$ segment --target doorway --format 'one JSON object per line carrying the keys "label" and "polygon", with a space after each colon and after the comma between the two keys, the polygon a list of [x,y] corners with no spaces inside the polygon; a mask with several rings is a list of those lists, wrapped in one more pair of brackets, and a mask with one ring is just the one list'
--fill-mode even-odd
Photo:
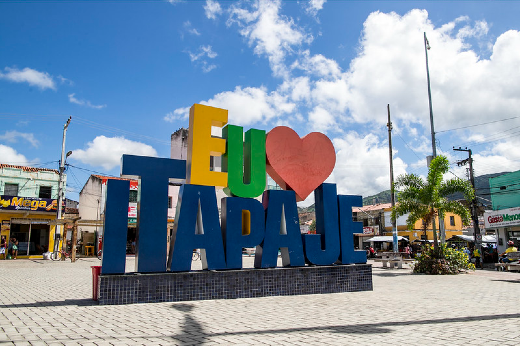
{"label": "doorway", "polygon": [[22,220],[12,219],[11,222],[11,227],[10,238],[16,238],[18,242],[18,256],[23,256],[42,255],[43,253],[48,251],[49,241],[50,227],[47,220],[36,220],[20,219]]}

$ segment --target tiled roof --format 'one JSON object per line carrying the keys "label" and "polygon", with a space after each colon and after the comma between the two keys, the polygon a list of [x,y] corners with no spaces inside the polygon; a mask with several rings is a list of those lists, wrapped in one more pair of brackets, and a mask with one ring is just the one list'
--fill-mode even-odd
{"label": "tiled roof", "polygon": [[102,180],[119,180],[134,181],[138,181],[136,180],[130,179],[117,177],[107,176],[97,175],[93,174],[92,176],[93,176]]}
{"label": "tiled roof", "polygon": [[355,207],[353,208],[353,212],[359,212],[364,211],[362,212],[374,211],[385,210],[383,209],[391,208],[391,203],[380,203],[378,204],[372,205],[368,205],[361,207]]}
{"label": "tiled roof", "polygon": [[27,172],[40,172],[38,171],[52,172],[56,174],[60,174],[58,170],[45,168],[35,167],[21,166],[5,164],[0,163],[0,168],[11,168],[20,169]]}

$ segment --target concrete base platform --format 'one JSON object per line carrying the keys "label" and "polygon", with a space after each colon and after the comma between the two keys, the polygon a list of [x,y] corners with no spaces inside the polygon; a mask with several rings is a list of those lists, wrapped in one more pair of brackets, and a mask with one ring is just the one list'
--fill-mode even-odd
{"label": "concrete base platform", "polygon": [[244,298],[348,292],[367,291],[373,290],[372,281],[372,267],[369,263],[355,265],[319,266],[275,268],[271,269],[254,269],[219,271],[202,271],[175,273],[104,275],[99,276],[99,305],[142,303]]}

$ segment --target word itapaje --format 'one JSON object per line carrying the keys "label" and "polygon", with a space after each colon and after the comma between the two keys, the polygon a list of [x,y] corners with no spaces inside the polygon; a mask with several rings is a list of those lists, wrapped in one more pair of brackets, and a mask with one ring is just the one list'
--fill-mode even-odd
{"label": "word itapaje", "polygon": [[[255,268],[271,268],[277,266],[278,250],[282,255],[282,265],[287,266],[303,266],[307,263],[319,265],[366,263],[366,251],[354,250],[353,233],[362,233],[362,223],[352,221],[352,207],[362,205],[361,196],[337,195],[336,185],[323,183],[334,167],[335,155],[331,142],[322,134],[310,134],[301,139],[288,128],[275,128],[266,135],[264,131],[252,129],[243,134],[242,128],[231,125],[224,126],[222,138],[211,137],[211,126],[223,127],[227,122],[227,110],[199,105],[191,107],[187,162],[182,160],[122,155],[122,175],[140,176],[136,272],[190,271],[193,249],[201,249],[202,268],[211,270],[238,269],[242,268],[242,251],[244,247],[256,247]],[[102,274],[124,273],[127,218],[125,211],[128,201],[129,181],[109,180],[107,186]],[[315,188],[316,234],[300,234],[296,201],[307,197]],[[170,179],[186,180],[180,190],[168,256],[166,256],[166,242],[168,186]],[[223,155],[223,172],[210,170],[210,156]],[[265,191],[266,170],[284,190]],[[300,165],[298,159],[302,154],[316,158],[323,157],[322,161],[315,161],[310,169]],[[222,198],[220,222],[215,190],[215,186],[224,188],[229,197]],[[299,176],[304,182],[293,191]],[[263,193],[261,202],[253,198]],[[309,164],[307,157],[303,161]]]}

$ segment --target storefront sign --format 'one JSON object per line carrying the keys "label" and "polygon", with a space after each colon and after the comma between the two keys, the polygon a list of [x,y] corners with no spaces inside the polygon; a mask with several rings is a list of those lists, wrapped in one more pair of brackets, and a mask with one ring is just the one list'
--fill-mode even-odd
{"label": "storefront sign", "polygon": [[495,211],[485,212],[484,215],[485,228],[488,229],[494,228],[507,227],[516,225],[520,225],[520,207],[512,208]]}
{"label": "storefront sign", "polygon": [[13,210],[26,211],[49,212],[56,212],[57,200],[55,199],[50,199],[30,197],[10,196],[4,196],[0,196],[0,210]]}
{"label": "storefront sign", "polygon": [[368,226],[367,227],[363,227],[363,234],[368,235],[374,235],[375,233],[374,227]]}
{"label": "storefront sign", "polygon": [[[283,266],[331,265],[339,261],[344,264],[366,263],[366,251],[354,250],[353,234],[363,233],[362,222],[352,222],[352,208],[362,206],[362,196],[337,195],[336,185],[323,183],[333,170],[336,157],[331,141],[322,133],[313,133],[301,138],[291,129],[286,127],[276,127],[266,135],[264,131],[251,129],[244,134],[241,126],[227,125],[222,130],[222,138],[211,137],[211,127],[223,127],[227,122],[227,110],[195,104],[190,111],[187,161],[182,160],[124,155],[122,159],[122,175],[139,176],[141,183],[136,272],[190,271],[193,249],[201,249],[203,270],[242,269],[242,248],[256,247],[255,268],[271,268],[277,266],[278,250],[282,255]],[[127,215],[122,207],[128,203],[129,181],[109,179],[107,186],[102,274],[124,273]],[[296,201],[305,199],[313,190],[315,194],[317,234],[300,234]],[[181,186],[168,256],[159,249],[166,249],[168,184],[170,179],[185,179],[185,184]],[[219,218],[215,187],[223,188],[228,197],[222,199],[222,214]],[[283,190],[264,190],[266,183],[266,170]],[[223,159],[222,171],[214,171],[210,166],[210,157],[220,155]],[[261,202],[253,199],[263,193]]]}
{"label": "storefront sign", "polygon": [[137,203],[129,203],[128,210],[128,217],[129,219],[134,218],[136,219],[137,217]]}

